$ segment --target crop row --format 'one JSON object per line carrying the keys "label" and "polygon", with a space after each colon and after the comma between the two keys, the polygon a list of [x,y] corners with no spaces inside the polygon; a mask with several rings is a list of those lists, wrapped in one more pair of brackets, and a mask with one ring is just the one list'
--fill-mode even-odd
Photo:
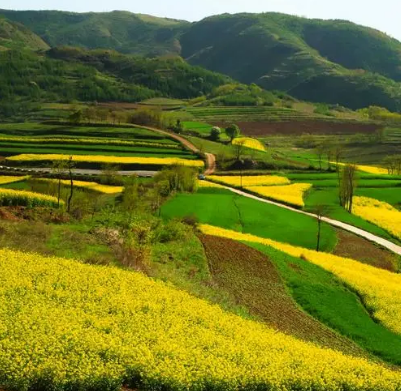
{"label": "crop row", "polygon": [[72,162],[98,163],[99,164],[115,164],[120,165],[137,164],[161,166],[176,165],[181,165],[193,167],[204,167],[204,162],[200,160],[193,160],[177,158],[165,158],[143,157],[129,157],[82,155],[73,155],[73,156],[58,154],[24,154],[15,156],[9,157],[8,156],[7,161],[14,162],[34,162],[47,161],[45,162],[54,161],[68,161],[72,157]]}
{"label": "crop row", "polygon": [[[118,194],[123,192],[124,187],[120,186],[114,186],[104,185],[94,182],[81,181],[73,180],[73,186],[80,188],[82,188],[100,193],[107,194]],[[54,184],[58,184],[58,179],[37,179],[38,181],[51,183]],[[67,186],[71,184],[70,180],[60,180],[61,184]]]}
{"label": "crop row", "polygon": [[298,207],[304,207],[304,194],[312,188],[312,184],[304,183],[298,183],[285,186],[255,186],[245,187],[245,189],[252,193],[265,197],[272,200],[284,202],[286,204],[292,205]]}
{"label": "crop row", "polygon": [[171,143],[163,143],[144,141],[120,140],[102,138],[70,138],[48,137],[0,137],[0,142],[4,144],[5,143],[12,143],[10,144],[19,143],[46,144],[60,144],[85,145],[83,144],[92,145],[104,145],[119,146],[142,147],[160,148],[171,149],[179,149],[182,147],[180,145]]}
{"label": "crop row", "polygon": [[[59,204],[57,198],[50,196],[42,194],[26,191],[22,191],[0,188],[0,206],[20,206],[33,207],[40,206],[55,207]],[[61,204],[64,203],[60,201]]]}
{"label": "crop row", "polygon": [[198,391],[211,390],[313,390],[394,391],[401,388],[401,374],[378,364],[303,342],[257,323],[224,312],[220,308],[137,273],[111,268],[91,266],[72,261],[0,249],[0,327],[1,335],[0,384],[7,389],[17,390],[40,389],[42,384],[55,391],[76,389],[89,390],[118,391],[123,384],[131,388]]}

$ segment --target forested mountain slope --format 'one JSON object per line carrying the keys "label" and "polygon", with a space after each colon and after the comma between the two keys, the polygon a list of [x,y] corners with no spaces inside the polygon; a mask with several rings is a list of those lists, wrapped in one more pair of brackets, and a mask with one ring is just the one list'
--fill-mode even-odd
{"label": "forested mountain slope", "polygon": [[182,28],[190,24],[187,22],[119,11],[108,13],[78,13],[54,11],[15,11],[1,10],[0,13],[9,19],[23,24],[41,37],[52,47],[65,45],[74,46],[80,46],[91,49],[100,48],[117,50],[123,53],[131,53],[149,55],[161,55],[169,53],[179,54],[181,48],[178,38]]}
{"label": "forested mountain slope", "polygon": [[12,48],[16,49],[21,48],[28,48],[34,50],[45,50],[50,48],[40,37],[33,33],[26,27],[18,23],[12,22],[0,16],[0,50]]}
{"label": "forested mountain slope", "polygon": [[401,110],[400,95],[401,86],[397,81],[401,80],[401,43],[375,30],[367,28],[343,21],[328,21],[312,20],[274,13],[252,14],[222,15],[209,18],[195,24],[181,37],[182,55],[191,63],[229,75],[234,78],[247,83],[255,82],[266,88],[282,90],[301,99],[343,104],[352,108],[357,108],[374,104],[385,106],[393,110]]}
{"label": "forested mountain slope", "polygon": [[[66,46],[77,46],[83,48],[113,50],[125,53],[155,57],[162,55],[180,55],[191,64],[224,74],[243,83],[256,83],[268,90],[280,90],[301,100],[338,104],[355,109],[373,105],[382,106],[394,111],[401,111],[401,43],[379,31],[340,20],[327,21],[308,19],[276,13],[223,15],[215,16],[193,23],[117,11],[109,13],[90,13],[82,14],[54,11],[11,11],[1,10],[0,14],[15,22],[21,23],[38,35],[51,47]],[[133,70],[131,59],[127,70],[119,69],[118,74],[126,80],[127,74]],[[190,88],[199,89],[191,84]]]}

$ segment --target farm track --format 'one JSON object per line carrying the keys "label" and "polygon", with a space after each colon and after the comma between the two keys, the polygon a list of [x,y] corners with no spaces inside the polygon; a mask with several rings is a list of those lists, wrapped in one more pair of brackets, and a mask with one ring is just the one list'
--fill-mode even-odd
{"label": "farm track", "polygon": [[[401,256],[401,246],[398,245],[390,241],[370,233],[354,226],[332,219],[323,216],[322,221],[333,226],[355,234],[381,246],[387,249],[396,254]],[[281,208],[285,209],[314,218],[317,218],[318,216],[312,213],[306,212],[286,205],[276,202],[265,199],[231,187],[222,185],[222,187],[236,194],[261,202],[277,206]]]}
{"label": "farm track", "polygon": [[296,337],[305,341],[312,342],[324,347],[341,351],[346,354],[366,357],[367,353],[351,341],[330,329],[300,309],[289,293],[274,264],[267,256],[258,251],[239,242],[229,239],[200,234],[200,239],[205,249],[209,264],[210,271],[215,282],[222,289],[230,294],[238,304],[248,309],[252,315],[257,316],[267,324],[277,330]]}
{"label": "farm track", "polygon": [[[163,135],[166,135],[178,141],[191,151],[195,153],[199,153],[201,152],[194,144],[184,137],[177,134],[166,131],[159,129],[140,125],[136,125],[139,127],[156,132]],[[216,166],[216,159],[214,155],[209,153],[205,153],[206,159],[207,168],[204,175],[211,175],[215,172]]]}

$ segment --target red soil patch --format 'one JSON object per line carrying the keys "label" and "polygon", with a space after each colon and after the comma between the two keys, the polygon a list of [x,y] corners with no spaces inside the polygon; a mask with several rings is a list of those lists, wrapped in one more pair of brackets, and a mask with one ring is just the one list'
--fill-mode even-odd
{"label": "red soil patch", "polygon": [[280,331],[304,340],[316,343],[320,345],[342,351],[349,354],[366,355],[362,350],[347,339],[337,334],[300,309],[290,295],[275,266],[265,255],[256,250],[238,242],[223,238],[205,235],[200,236],[206,253],[214,282],[234,299],[236,303],[248,309],[252,315],[258,317],[270,326]]}
{"label": "red soil patch", "polygon": [[[260,137],[271,135],[290,135],[313,134],[319,134],[323,135],[328,134],[332,135],[353,134],[374,134],[381,126],[374,124],[370,124],[354,122],[333,122],[314,120],[302,121],[278,122],[237,122],[244,135]],[[226,127],[228,124],[224,122],[217,122],[213,124],[222,127]]]}
{"label": "red soil patch", "polygon": [[342,257],[346,257],[354,259],[366,264],[379,268],[395,272],[398,270],[397,263],[397,256],[384,249],[379,247],[367,240],[356,235],[341,230],[337,230],[338,243],[334,251],[334,254]]}

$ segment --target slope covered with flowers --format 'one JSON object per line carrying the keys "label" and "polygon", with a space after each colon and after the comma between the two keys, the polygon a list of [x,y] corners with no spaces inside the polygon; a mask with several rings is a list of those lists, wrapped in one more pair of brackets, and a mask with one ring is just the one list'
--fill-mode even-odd
{"label": "slope covered with flowers", "polygon": [[243,176],[241,179],[241,176],[208,176],[207,179],[214,182],[225,185],[237,187],[241,187],[241,183],[243,187],[256,186],[264,186],[285,185],[290,184],[290,180],[286,177],[270,175],[262,175],[260,176]]}
{"label": "slope covered with flowers", "polygon": [[394,391],[401,388],[401,374],[361,358],[356,358],[300,341],[259,324],[224,312],[219,308],[140,274],[113,268],[91,266],[56,258],[49,258],[1,249],[0,254],[0,384],[5,388],[21,390],[40,389],[41,384],[52,390],[119,390],[123,384],[142,389],[195,390],[315,390]]}
{"label": "slope covered with flowers", "polygon": [[[165,158],[143,157],[130,157],[112,156],[90,155],[74,155],[72,160],[75,162],[94,163],[103,164],[120,164],[118,165],[131,164],[156,165],[181,165],[193,167],[204,167],[204,162],[200,160],[196,160],[176,158]],[[13,156],[7,158],[8,161],[21,162],[50,161],[66,161],[70,159],[70,155],[54,154],[23,154],[19,155]]]}
{"label": "slope covered with flowers", "polygon": [[[122,193],[124,189],[124,187],[120,186],[115,186],[103,185],[95,182],[79,181],[75,180],[74,179],[73,184],[75,187],[82,188],[105,194],[115,194]],[[58,179],[40,179],[40,181],[44,181],[49,182],[58,183]],[[61,180],[62,184],[67,186],[71,185],[69,180]]]}
{"label": "slope covered with flowers", "polygon": [[294,184],[285,186],[253,186],[245,187],[245,189],[251,192],[262,196],[267,198],[279,201],[292,205],[300,207],[304,207],[304,193],[311,189],[312,185],[303,183]]}
{"label": "slope covered with flowers", "polygon": [[29,177],[25,176],[0,176],[0,185],[2,185],[14,183],[23,181],[27,179]]}
{"label": "slope covered with flowers", "polygon": [[[21,191],[8,189],[4,189],[0,188],[0,206],[25,206],[29,207],[42,206],[48,206],[53,207],[57,206],[58,202],[57,198],[47,195],[26,191]],[[60,201],[60,205],[64,203],[63,201]]]}
{"label": "slope covered with flowers", "polygon": [[401,212],[389,204],[375,199],[364,197],[355,197],[354,200],[352,213],[386,230],[396,237],[401,239]]}
{"label": "slope covered with flowers", "polygon": [[247,148],[265,152],[267,150],[266,149],[263,143],[256,139],[248,137],[238,137],[240,138],[235,138],[232,143],[234,145],[241,145]]}

